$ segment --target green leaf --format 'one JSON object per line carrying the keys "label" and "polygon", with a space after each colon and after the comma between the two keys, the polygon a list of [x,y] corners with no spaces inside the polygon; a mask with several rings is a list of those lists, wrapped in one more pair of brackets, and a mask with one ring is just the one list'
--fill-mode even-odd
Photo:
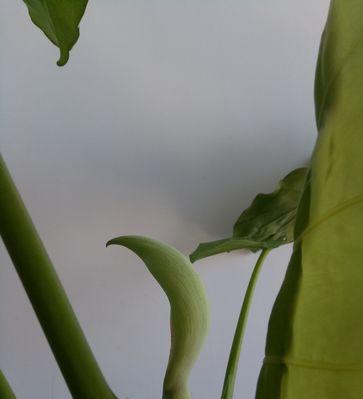
{"label": "green leaf", "polygon": [[363,133],[363,39],[363,0],[332,0],[326,25],[322,38],[316,72],[315,96],[316,102],[316,118],[319,131],[302,197],[298,209],[295,230],[294,249],[283,284],[273,307],[269,323],[266,346],[266,355],[259,379],[256,399],[342,399],[363,399],[363,270],[362,266],[363,252]]}
{"label": "green leaf", "polygon": [[60,50],[60,57],[57,63],[60,67],[67,63],[69,56],[69,52],[77,41],[79,36],[79,30],[78,26],[85,11],[88,0],[23,0],[28,8],[29,14],[33,23],[41,29],[51,42],[57,46]]}
{"label": "green leaf", "polygon": [[222,253],[229,252],[235,250],[246,249],[254,252],[261,249],[279,247],[277,246],[281,245],[279,241],[268,241],[262,242],[256,241],[240,238],[235,238],[231,237],[233,238],[229,238],[200,244],[197,248],[190,256],[191,263],[200,259]]}
{"label": "green leaf", "polygon": [[163,399],[191,399],[188,387],[188,379],[191,369],[195,362],[202,346],[208,329],[209,309],[203,284],[188,258],[172,247],[152,239],[138,236],[124,236],[110,240],[106,245],[121,245],[130,249],[143,260],[147,268],[158,282],[168,297],[171,309],[170,317],[171,339],[171,348],[163,388]]}
{"label": "green leaf", "polygon": [[280,181],[277,189],[273,192],[269,194],[258,194],[249,208],[244,211],[239,218],[234,226],[233,237],[249,237],[251,240],[263,242],[267,241],[278,242],[282,245],[292,241],[293,237],[293,230],[297,206],[300,198],[306,175],[307,168],[300,168],[291,172]]}
{"label": "green leaf", "polygon": [[258,194],[255,198],[252,203],[240,216],[234,226],[233,235],[231,238],[200,244],[198,247],[190,256],[191,261],[195,261],[209,256],[225,252],[242,249],[250,250],[254,252],[261,249],[274,248],[281,246],[292,241],[296,210],[306,176],[307,168],[300,168],[291,172],[280,181],[278,187],[274,192],[267,194]]}

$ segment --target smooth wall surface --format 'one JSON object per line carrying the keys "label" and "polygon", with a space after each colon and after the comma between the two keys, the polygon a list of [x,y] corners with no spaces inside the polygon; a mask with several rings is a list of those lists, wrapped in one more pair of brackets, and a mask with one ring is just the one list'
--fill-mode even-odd
{"label": "smooth wall surface", "polygon": [[[55,64],[59,53],[32,24],[22,1],[2,0],[0,20],[0,146],[4,156],[54,262],[91,345],[111,386],[120,399],[160,399],[162,383],[169,348],[168,303],[163,293],[139,260],[125,249],[104,247],[107,239],[124,234],[147,235],[168,242],[188,255],[198,243],[228,236],[236,219],[257,193],[271,191],[279,179],[293,168],[303,165],[309,158],[316,136],[313,105],[313,77],[320,36],[328,9],[328,0],[198,1],[91,1],[81,25],[81,38],[72,53],[69,64],[60,70]],[[2,244],[0,248],[0,365],[20,399],[65,399],[70,397],[40,328]],[[191,385],[193,398],[219,398],[229,350],[243,295],[256,255],[239,252],[199,261],[196,265],[209,294],[212,311],[212,322],[206,346],[192,374]],[[257,287],[242,353],[235,398],[252,399],[263,354],[268,317],[287,265],[291,249],[287,246],[273,252],[267,260]]]}

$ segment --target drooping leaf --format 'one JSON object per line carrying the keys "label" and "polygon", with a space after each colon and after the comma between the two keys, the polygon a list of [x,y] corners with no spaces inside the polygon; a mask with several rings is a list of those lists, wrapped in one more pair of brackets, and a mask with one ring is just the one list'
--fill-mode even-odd
{"label": "drooping leaf", "polygon": [[171,339],[171,346],[168,364],[164,380],[163,391],[163,399],[191,399],[188,387],[188,377],[204,341],[208,327],[209,311],[204,287],[198,275],[188,259],[174,248],[152,239],[138,236],[124,236],[110,240],[107,245],[120,245],[130,249],[143,260],[147,268],[158,282],[168,297],[171,309],[170,317]]}
{"label": "drooping leaf", "polygon": [[69,52],[77,41],[79,36],[79,24],[86,8],[88,0],[23,0],[28,8],[29,14],[33,23],[41,29],[51,42],[57,46],[60,50],[60,57],[57,63],[60,67],[67,63],[69,56]]}
{"label": "drooping leaf", "polygon": [[255,251],[260,249],[273,248],[283,245],[292,241],[296,210],[306,176],[307,168],[300,168],[291,172],[280,181],[278,187],[274,192],[267,194],[258,194],[255,198],[252,203],[240,216],[234,226],[233,235],[231,238],[200,244],[196,250],[189,256],[193,262],[208,256],[240,249],[244,249]]}
{"label": "drooping leaf", "polygon": [[315,97],[316,101],[316,116],[319,133],[312,159],[309,173],[298,210],[296,223],[294,251],[282,286],[274,305],[269,323],[264,364],[261,371],[256,395],[256,399],[359,399],[363,397],[363,201],[363,44],[363,2],[359,0],[332,0],[325,30],[322,37],[316,73]]}

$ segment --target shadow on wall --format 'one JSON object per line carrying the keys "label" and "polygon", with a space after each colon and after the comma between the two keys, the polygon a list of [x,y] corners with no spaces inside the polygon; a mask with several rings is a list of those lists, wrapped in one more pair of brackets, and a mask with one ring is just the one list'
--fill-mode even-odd
{"label": "shadow on wall", "polygon": [[[308,163],[306,149],[299,147],[299,142],[293,137],[288,140],[287,133],[281,136],[281,128],[275,128],[267,134],[256,134],[253,141],[239,132],[235,132],[228,134],[210,131],[208,141],[208,147],[188,145],[175,143],[175,137],[168,142],[164,141],[162,151],[152,147],[138,149],[135,154],[126,159],[113,156],[102,156],[98,163],[92,162],[92,177],[97,173],[109,191],[116,189],[121,199],[125,196],[124,187],[132,187],[132,196],[136,198],[142,195],[145,202],[163,199],[160,205],[167,203],[180,218],[187,223],[206,233],[204,239],[219,238],[231,234],[233,224],[241,213],[258,193],[274,191],[278,181],[291,170]],[[303,136],[305,132],[297,131],[297,135]]]}

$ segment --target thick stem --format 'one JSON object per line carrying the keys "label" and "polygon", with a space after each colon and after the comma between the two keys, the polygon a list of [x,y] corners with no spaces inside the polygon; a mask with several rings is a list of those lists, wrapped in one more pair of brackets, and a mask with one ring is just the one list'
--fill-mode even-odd
{"label": "thick stem", "polygon": [[0,371],[0,398],[3,399],[16,399],[16,397],[11,388],[7,380],[1,370]]}
{"label": "thick stem", "polygon": [[74,399],[111,399],[115,398],[107,384],[95,359],[68,300],[65,292],[31,220],[29,215],[14,184],[3,160],[0,154],[0,234],[21,280],[59,366]]}
{"label": "thick stem", "polygon": [[243,339],[247,321],[251,301],[260,270],[266,257],[269,252],[269,249],[263,249],[254,268],[247,288],[238,320],[232,344],[225,376],[221,399],[232,399],[234,391],[235,382]]}

